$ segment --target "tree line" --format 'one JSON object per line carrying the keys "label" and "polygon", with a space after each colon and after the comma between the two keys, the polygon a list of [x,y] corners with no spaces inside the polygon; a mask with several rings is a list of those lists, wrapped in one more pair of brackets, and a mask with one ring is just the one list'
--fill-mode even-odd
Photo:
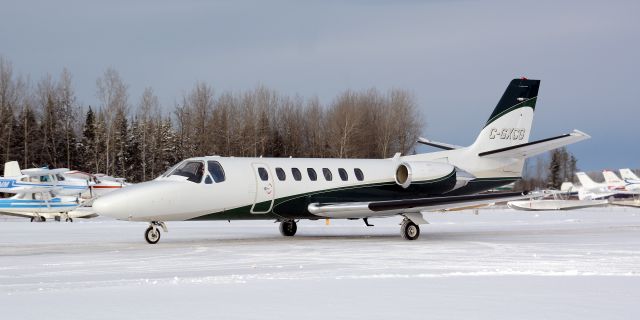
{"label": "tree line", "polygon": [[578,183],[575,173],[578,171],[577,164],[577,158],[564,147],[552,150],[542,156],[532,158],[530,163],[528,162],[525,166],[522,179],[516,183],[516,189],[521,190],[552,189],[559,190],[563,182],[567,182]]}
{"label": "tree line", "polygon": [[199,81],[172,106],[162,106],[153,88],[146,88],[140,97],[132,98],[129,93],[129,87],[116,70],[110,68],[97,78],[96,91],[97,105],[83,105],[77,100],[70,72],[65,69],[57,76],[46,75],[34,83],[24,76],[15,74],[11,63],[0,55],[0,156],[4,162],[17,160],[22,167],[63,167],[123,177],[133,182],[145,181],[154,178],[182,159],[195,156],[213,155],[230,156],[372,158],[388,157],[398,152],[405,154],[410,153],[424,124],[413,95],[404,90],[394,89],[382,92],[374,88],[361,91],[346,90],[340,93],[328,104],[322,104],[317,97],[307,98],[282,94],[263,86],[241,92],[215,92],[213,86]]}

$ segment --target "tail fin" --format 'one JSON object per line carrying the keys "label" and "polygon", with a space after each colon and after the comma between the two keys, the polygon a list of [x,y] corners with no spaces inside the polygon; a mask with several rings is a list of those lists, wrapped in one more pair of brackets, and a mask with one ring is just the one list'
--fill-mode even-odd
{"label": "tail fin", "polygon": [[523,78],[512,80],[505,91],[479,135],[471,147],[473,149],[479,153],[499,149],[510,147],[528,142],[532,125],[534,111],[537,99],[540,84],[540,80],[531,80]]}
{"label": "tail fin", "polygon": [[605,170],[603,172],[604,179],[607,184],[618,185],[624,185],[624,183],[613,171]]}
{"label": "tail fin", "polygon": [[627,168],[625,169],[621,169],[619,170],[623,179],[636,180],[640,180],[640,178],[631,170]]}
{"label": "tail fin", "polygon": [[23,175],[20,169],[19,164],[17,161],[9,161],[11,162],[6,162],[4,166],[4,177],[15,177]]}
{"label": "tail fin", "polygon": [[563,192],[569,192],[573,190],[574,190],[575,187],[572,182],[563,182],[560,189]]}
{"label": "tail fin", "polygon": [[586,173],[582,172],[577,172],[576,175],[578,179],[583,187],[589,189],[598,188],[599,184],[593,181]]}

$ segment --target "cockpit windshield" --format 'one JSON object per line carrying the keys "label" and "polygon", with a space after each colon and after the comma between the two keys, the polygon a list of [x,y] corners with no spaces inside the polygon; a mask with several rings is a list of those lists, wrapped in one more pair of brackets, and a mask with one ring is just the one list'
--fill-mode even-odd
{"label": "cockpit windshield", "polygon": [[186,161],[178,166],[170,175],[175,175],[187,177],[187,180],[192,182],[199,183],[201,182],[204,174],[204,163],[200,161]]}

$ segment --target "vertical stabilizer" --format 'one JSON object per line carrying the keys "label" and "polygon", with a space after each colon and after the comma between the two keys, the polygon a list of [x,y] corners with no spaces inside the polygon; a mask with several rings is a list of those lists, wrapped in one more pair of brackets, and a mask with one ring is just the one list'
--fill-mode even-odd
{"label": "vertical stabilizer", "polygon": [[480,153],[487,151],[510,147],[528,142],[532,125],[533,117],[540,84],[540,80],[531,80],[524,78],[512,80],[505,91],[471,148]]}
{"label": "vertical stabilizer", "polygon": [[631,170],[627,168],[623,169],[621,169],[619,170],[621,174],[622,179],[636,180],[640,180],[640,178]]}
{"label": "vertical stabilizer", "polygon": [[576,175],[582,186],[587,189],[591,189],[600,188],[600,185],[592,180],[586,173],[582,172],[577,172]]}
{"label": "vertical stabilizer", "polygon": [[624,183],[613,171],[605,170],[604,169],[603,174],[604,178],[606,183],[609,185],[624,185]]}
{"label": "vertical stabilizer", "polygon": [[19,165],[20,164],[16,161],[9,161],[11,162],[6,162],[4,166],[4,177],[17,177],[22,175]]}

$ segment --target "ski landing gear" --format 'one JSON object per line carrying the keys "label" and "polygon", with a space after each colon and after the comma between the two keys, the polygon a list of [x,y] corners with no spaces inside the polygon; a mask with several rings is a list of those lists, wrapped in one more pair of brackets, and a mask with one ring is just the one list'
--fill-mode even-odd
{"label": "ski landing gear", "polygon": [[150,244],[155,244],[159,241],[161,237],[161,233],[159,227],[165,232],[169,232],[164,222],[152,221],[147,229],[146,228],[145,235],[145,240]]}
{"label": "ski landing gear", "polygon": [[284,220],[286,221],[281,221],[279,228],[280,232],[283,236],[287,236],[289,237],[294,236],[297,230],[297,226],[295,221],[293,220]]}

